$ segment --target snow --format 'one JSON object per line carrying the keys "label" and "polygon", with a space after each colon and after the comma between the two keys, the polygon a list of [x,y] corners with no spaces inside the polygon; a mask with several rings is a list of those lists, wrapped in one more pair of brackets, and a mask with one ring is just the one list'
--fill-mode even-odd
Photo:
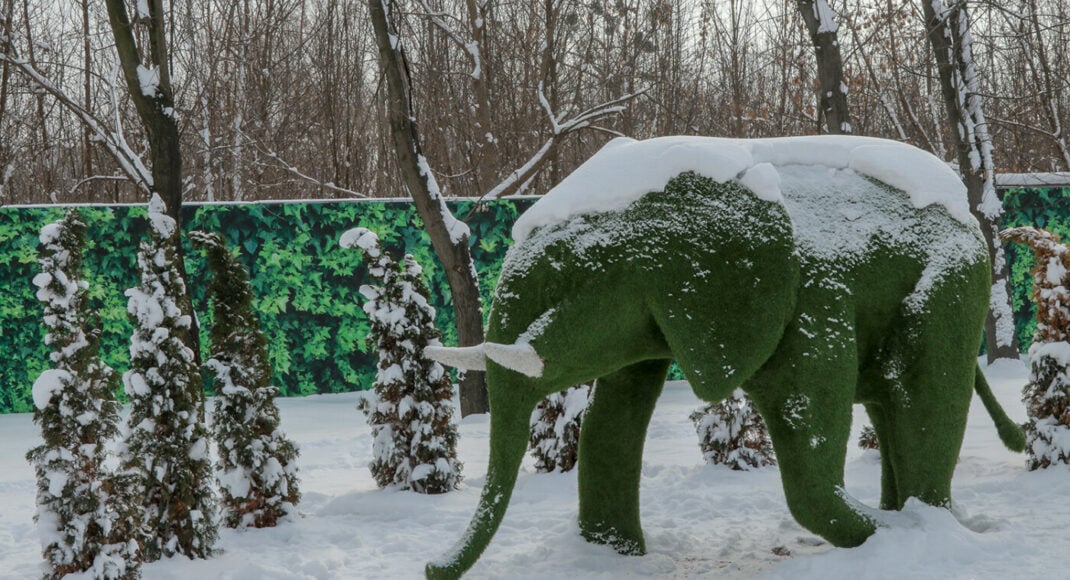
{"label": "snow", "polygon": [[1061,259],[1058,257],[1052,256],[1046,265],[1044,277],[1047,283],[1054,287],[1058,287],[1062,285],[1062,281],[1066,276],[1068,272]]}
{"label": "snow", "polygon": [[42,245],[48,245],[56,242],[59,238],[63,230],[62,224],[55,222],[43,226],[39,235],[39,240]]}
{"label": "snow", "polygon": [[175,231],[177,227],[176,221],[166,214],[166,205],[159,194],[153,192],[148,207],[148,215],[152,228],[160,234],[164,238],[169,238]]}
{"label": "snow", "polygon": [[1070,185],[1070,172],[1057,172],[1055,173],[1000,173],[995,176],[995,184],[1001,188],[1019,187],[1028,188],[1037,188],[1060,187]]}
{"label": "snow", "polygon": [[[527,457],[500,532],[467,578],[563,579],[692,578],[825,580],[927,578],[1040,578],[1063,569],[1070,544],[1070,474],[1064,467],[1027,473],[1022,455],[1005,451],[979,401],[973,404],[953,489],[957,505],[954,513],[912,502],[867,542],[855,549],[832,548],[798,526],[787,511],[776,467],[743,473],[704,465],[688,415],[701,404],[683,382],[667,385],[649,428],[642,470],[641,511],[649,553],[641,557],[620,556],[607,547],[582,542],[576,522],[576,473],[537,474]],[[273,529],[221,530],[220,554],[209,560],[167,559],[144,566],[144,577],[156,580],[285,579],[422,578],[424,563],[449,549],[474,513],[485,477],[489,420],[485,415],[468,416],[460,426],[459,452],[468,476],[459,491],[436,496],[377,489],[366,466],[372,455],[372,434],[354,407],[359,393],[278,400],[284,429],[303,448],[299,461],[304,498],[298,509],[302,516]],[[0,416],[0,504],[0,579],[39,578],[40,545],[33,531],[35,484],[32,470],[22,457],[38,436],[29,414]],[[866,419],[857,406],[846,468],[847,492],[872,506],[877,504],[880,492],[878,455],[853,445]],[[1027,379],[1027,369],[1018,361],[1003,361],[985,370],[996,394],[1016,422],[1025,419],[1018,392]],[[791,555],[774,555],[777,547],[784,547]]]}
{"label": "snow", "polygon": [[527,344],[538,338],[545,330],[549,325],[553,317],[556,312],[556,308],[552,308],[546,311],[532,322],[525,331],[518,336],[517,343],[522,344]]}
{"label": "snow", "polygon": [[836,33],[838,29],[838,25],[836,21],[836,13],[829,5],[826,0],[815,0],[813,7],[814,13],[819,24],[817,34],[828,33]]}
{"label": "snow", "polygon": [[379,246],[379,238],[375,233],[365,228],[353,228],[343,233],[339,241],[340,246],[347,249],[357,248],[365,252],[373,259],[379,257],[380,253]]}
{"label": "snow", "polygon": [[1070,342],[1046,342],[1048,343],[1037,342],[1032,345],[1029,350],[1029,359],[1034,362],[1039,361],[1044,358],[1050,358],[1054,360],[1059,367],[1065,368],[1070,367]]}
{"label": "snow", "polygon": [[670,179],[685,171],[692,171],[719,182],[738,179],[762,200],[782,203],[783,167],[797,165],[811,165],[836,169],[848,169],[883,182],[908,194],[914,207],[921,208],[934,204],[942,205],[955,219],[967,224],[976,223],[970,213],[964,186],[959,178],[946,164],[925,151],[903,143],[876,138],[840,135],[743,140],[689,136],[663,137],[641,141],[623,137],[614,139],[544,196],[517,220],[512,231],[515,242],[523,241],[537,228],[566,221],[581,214],[622,210],[647,193],[661,190]]}
{"label": "snow", "polygon": [[425,180],[429,195],[432,201],[436,201],[439,205],[439,210],[452,244],[457,245],[467,240],[470,235],[470,229],[465,223],[457,219],[448,207],[442,194],[439,186],[425,157],[421,153],[417,158],[419,173]]}
{"label": "snow", "polygon": [[995,320],[997,342],[999,346],[1010,346],[1013,342],[1013,338],[1015,329],[1013,315],[1010,309],[1010,300],[1007,291],[1007,285],[1005,280],[998,280],[991,286],[990,297],[990,308]]}
{"label": "snow", "polygon": [[48,405],[53,395],[60,393],[63,389],[73,378],[69,371],[62,369],[49,369],[42,372],[35,381],[32,388],[32,397],[36,408],[43,411]]}
{"label": "snow", "polygon": [[155,97],[159,86],[160,78],[159,68],[155,66],[148,67],[138,64],[137,71],[140,89],[143,95],[149,97]]}

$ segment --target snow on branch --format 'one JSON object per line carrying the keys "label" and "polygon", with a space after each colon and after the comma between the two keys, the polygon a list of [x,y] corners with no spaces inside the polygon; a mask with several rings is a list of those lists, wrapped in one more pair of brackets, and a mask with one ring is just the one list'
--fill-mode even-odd
{"label": "snow on branch", "polygon": [[82,124],[92,132],[96,140],[101,143],[117,163],[123,174],[145,192],[150,191],[153,184],[151,173],[144,164],[140,156],[129,147],[122,134],[116,109],[116,130],[112,131],[106,128],[103,122],[65,93],[31,65],[28,61],[0,51],[0,60],[8,63],[25,76],[34,84],[57,100],[60,104],[78,117]]}
{"label": "snow on branch", "polygon": [[549,118],[552,130],[551,135],[538,151],[524,164],[510,173],[504,180],[484,194],[479,200],[496,199],[522,191],[526,185],[542,167],[548,159],[548,155],[560,142],[568,134],[587,128],[598,129],[591,124],[600,119],[624,111],[626,103],[646,93],[647,88],[591,107],[562,122],[563,115],[554,112],[545,96],[541,81],[538,87],[538,100]]}
{"label": "snow on branch", "polygon": [[825,33],[836,33],[838,30],[838,25],[836,21],[837,14],[829,5],[826,0],[816,0],[813,5],[814,14],[819,24],[817,32],[820,34]]}

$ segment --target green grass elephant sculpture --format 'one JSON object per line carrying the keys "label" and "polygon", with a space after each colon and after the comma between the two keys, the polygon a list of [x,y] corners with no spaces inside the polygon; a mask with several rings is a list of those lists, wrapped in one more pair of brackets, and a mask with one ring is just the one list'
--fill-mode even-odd
{"label": "green grass elephant sculpture", "polygon": [[595,379],[594,397],[584,421],[579,448],[579,522],[583,537],[631,555],[646,551],[639,516],[639,481],[645,432],[672,359],[677,360],[699,398],[714,403],[741,387],[753,400],[769,426],[790,511],[800,524],[837,546],[858,546],[876,530],[878,513],[846,495],[843,476],[853,403],[864,404],[879,438],[882,467],[881,509],[899,510],[910,496],[936,506],[949,506],[951,481],[973,392],[980,394],[1008,447],[1021,450],[1025,440],[994,399],[976,363],[990,292],[989,262],[980,228],[969,214],[961,182],[944,164],[914,147],[877,139],[838,137],[732,140],[692,137],[613,141],[520,217],[496,292],[484,344],[472,348],[429,348],[425,355],[461,368],[486,368],[491,409],[490,463],[479,506],[466,533],[452,552],[426,567],[428,578],[454,578],[468,570],[487,546],[504,516],[525,450],[531,410],[545,395]]}

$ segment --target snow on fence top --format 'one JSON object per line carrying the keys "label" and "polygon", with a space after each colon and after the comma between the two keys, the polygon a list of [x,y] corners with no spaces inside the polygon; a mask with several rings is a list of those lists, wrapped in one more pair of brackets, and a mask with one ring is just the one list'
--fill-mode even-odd
{"label": "snow on fence top", "polygon": [[614,139],[550,191],[518,219],[512,230],[515,242],[523,241],[536,228],[562,222],[581,214],[621,210],[647,193],[661,190],[670,179],[683,172],[691,171],[719,182],[735,179],[765,201],[782,202],[779,167],[794,165],[822,166],[835,169],[849,169],[906,192],[917,209],[939,203],[957,220],[968,224],[974,221],[969,211],[965,186],[950,167],[929,153],[905,143],[869,137],[828,135],[763,139],[731,139],[691,136],[664,137],[640,141],[628,138]]}
{"label": "snow on fence top", "polygon": [[1058,172],[1054,173],[1004,173],[996,175],[995,182],[998,187],[1007,188],[1013,187],[1032,188],[1045,188],[1065,186],[1070,186],[1070,172]]}

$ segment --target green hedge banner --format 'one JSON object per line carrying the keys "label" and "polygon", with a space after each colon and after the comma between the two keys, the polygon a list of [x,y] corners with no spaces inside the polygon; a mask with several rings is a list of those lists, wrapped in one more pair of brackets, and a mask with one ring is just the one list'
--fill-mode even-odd
{"label": "green hedge banner", "polygon": [[[425,270],[446,344],[455,344],[453,312],[446,281],[411,202],[362,201],[356,202],[207,205],[185,207],[185,229],[203,229],[222,233],[250,270],[263,330],[267,334],[276,383],[284,396],[369,389],[375,376],[375,358],[365,341],[368,327],[357,288],[369,282],[358,252],[340,249],[337,242],[344,230],[359,226],[374,230],[392,251],[412,253]],[[40,208],[0,208],[0,359],[0,413],[32,411],[31,383],[49,364],[40,321],[41,311],[31,281],[35,274],[39,228],[62,217],[62,207]],[[85,265],[92,306],[100,310],[102,351],[108,363],[121,372],[127,368],[130,328],[124,290],[137,284],[136,250],[145,233],[144,207],[87,207],[82,210],[88,227]],[[485,305],[489,303],[516,216],[533,202],[529,200],[501,200],[477,206],[471,202],[451,203],[452,209],[468,223],[473,233],[473,251]],[[1070,188],[1060,189],[1016,189],[1004,191],[1005,227],[1032,225],[1051,229],[1070,241]],[[1031,298],[1032,255],[1027,249],[1011,246],[1006,249],[1013,277],[1013,299],[1019,340],[1025,349],[1031,340],[1035,311]],[[204,295],[206,276],[203,255],[187,246],[187,262],[195,307],[204,328],[212,323]]]}
{"label": "green hedge banner", "polygon": [[[210,205],[184,207],[184,230],[201,229],[222,233],[250,270],[262,327],[268,337],[270,356],[281,393],[287,396],[369,389],[375,376],[375,357],[365,342],[368,326],[358,288],[369,281],[359,251],[341,249],[337,243],[342,232],[361,225],[376,232],[390,251],[412,253],[426,273],[446,344],[455,344],[454,318],[447,282],[411,202],[363,201],[359,202]],[[31,387],[35,377],[49,365],[40,318],[43,313],[30,280],[38,273],[37,254],[39,228],[62,217],[63,208],[0,208],[0,381],[0,413],[32,411]],[[131,324],[127,318],[125,290],[137,284],[136,249],[145,235],[145,208],[139,207],[88,207],[81,210],[87,224],[86,275],[90,284],[90,302],[100,312],[102,353],[108,363],[121,372],[128,367]],[[477,205],[469,201],[450,204],[456,215],[464,217],[473,232],[473,250],[485,305],[489,303],[516,217],[532,200],[503,200]],[[187,263],[195,307],[203,328],[210,328],[211,318],[204,294],[207,272],[202,254],[186,245]]]}
{"label": "green hedge banner", "polygon": [[[1070,243],[1070,187],[1062,188],[1028,189],[1021,188],[1001,190],[1005,212],[1002,222],[1002,228],[1032,226],[1049,230],[1058,235],[1066,243]],[[1029,347],[1036,325],[1036,310],[1032,295],[1032,278],[1031,271],[1036,264],[1031,250],[1023,245],[1010,244],[1005,246],[1012,284],[1012,305],[1015,315],[1017,337],[1023,351]]]}

